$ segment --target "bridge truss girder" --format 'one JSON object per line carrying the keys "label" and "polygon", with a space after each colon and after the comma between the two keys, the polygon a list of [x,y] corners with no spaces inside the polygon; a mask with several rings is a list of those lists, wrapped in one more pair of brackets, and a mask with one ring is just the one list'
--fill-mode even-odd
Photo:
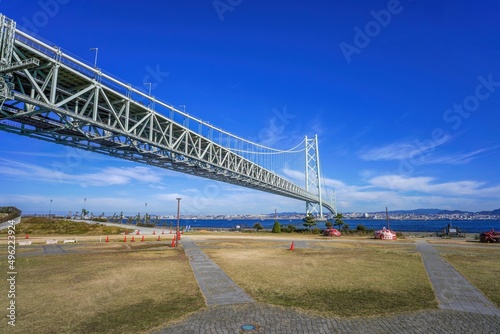
{"label": "bridge truss girder", "polygon": [[[0,78],[9,89],[0,90],[0,130],[92,151],[175,171],[259,190],[313,203],[320,201],[317,196],[274,173],[262,167],[175,121],[173,116],[168,117],[132,98],[143,93],[65,54],[58,47],[50,46],[23,32],[15,29],[15,39],[10,37],[4,15],[0,15],[1,30],[3,35],[9,37],[1,39],[0,57],[3,49],[11,52],[10,64],[5,55],[0,64],[5,71]],[[29,66],[16,67],[12,64],[29,64]],[[163,107],[175,109],[158,101]]]}

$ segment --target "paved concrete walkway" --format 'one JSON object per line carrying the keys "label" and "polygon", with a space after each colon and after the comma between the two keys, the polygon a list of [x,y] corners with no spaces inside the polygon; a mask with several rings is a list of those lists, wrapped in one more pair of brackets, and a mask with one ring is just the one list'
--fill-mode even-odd
{"label": "paved concrete walkway", "polygon": [[[153,334],[196,334],[233,333],[300,334],[358,333],[363,334],[369,333],[388,334],[439,334],[448,333],[452,334],[473,333],[500,333],[500,317],[460,312],[440,310],[402,314],[386,317],[376,317],[352,319],[341,319],[310,316],[304,313],[285,308],[257,303],[248,303],[236,305],[214,306],[198,312],[178,323],[173,324]],[[245,330],[245,325],[253,326],[254,330]]]}
{"label": "paved concrete walkway", "polygon": [[188,257],[196,279],[206,300],[207,306],[216,305],[227,305],[253,302],[253,299],[230,279],[220,267],[214,262],[188,237],[182,236],[181,242]]}
{"label": "paved concrete walkway", "polygon": [[60,245],[54,244],[56,245],[44,245],[42,246],[44,254],[64,254],[68,252]]}
{"label": "paved concrete walkway", "polygon": [[[417,249],[421,254],[426,271],[432,284],[441,309],[500,316],[500,310],[490,301],[449,263],[440,256],[435,248],[424,240],[417,240]],[[500,327],[497,331],[500,332]]]}
{"label": "paved concrete walkway", "polygon": [[154,333],[160,334],[209,333],[326,333],[427,333],[431,334],[452,333],[500,333],[500,314],[494,306],[449,264],[441,258],[433,247],[422,240],[417,241],[417,249],[421,254],[440,305],[440,310],[426,311],[400,314],[386,317],[377,317],[350,319],[327,318],[308,315],[292,309],[253,302],[251,298],[243,291],[211,260],[187,237],[182,237],[182,243],[209,307],[163,329]]}

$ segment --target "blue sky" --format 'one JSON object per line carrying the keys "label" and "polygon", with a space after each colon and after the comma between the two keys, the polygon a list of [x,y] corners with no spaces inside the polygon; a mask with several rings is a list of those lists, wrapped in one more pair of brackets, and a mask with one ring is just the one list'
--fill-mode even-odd
{"label": "blue sky", "polygon": [[[318,135],[323,175],[326,185],[335,190],[339,212],[359,212],[403,209],[434,208],[480,211],[500,208],[500,44],[498,40],[500,28],[498,1],[353,1],[250,1],[246,0],[150,1],[139,2],[58,0],[1,0],[0,11],[23,27],[92,64],[95,54],[90,48],[99,48],[98,67],[147,91],[146,82],[152,82],[152,95],[175,106],[184,105],[187,112],[239,136],[284,149],[295,146],[306,136]],[[182,197],[182,212],[188,214],[240,214],[306,210],[302,202],[40,141],[0,131],[0,176],[3,186],[0,191],[0,204],[17,206],[25,212],[76,212],[83,207],[96,214],[118,212],[172,214],[176,212],[176,197]]]}

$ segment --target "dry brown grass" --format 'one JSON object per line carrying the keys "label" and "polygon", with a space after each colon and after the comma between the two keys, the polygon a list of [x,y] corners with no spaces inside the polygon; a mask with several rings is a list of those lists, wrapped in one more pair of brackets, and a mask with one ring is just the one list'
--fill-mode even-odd
{"label": "dry brown grass", "polygon": [[[363,243],[363,244],[341,242],[330,244],[325,248],[296,249],[290,252],[287,247],[259,249],[242,243],[239,248],[233,242],[227,248],[227,241],[221,240],[218,245],[213,240],[208,248],[203,244],[206,253],[224,269],[229,276],[258,301],[279,305],[295,307],[307,311],[328,316],[362,316],[379,315],[436,308],[437,304],[419,255],[415,253],[414,247],[401,245]],[[278,246],[282,243],[278,242],[274,246]]]}
{"label": "dry brown grass", "polygon": [[[27,234],[52,235],[92,235],[96,236],[99,235],[116,234],[133,231],[133,229],[124,227],[110,226],[98,223],[91,224],[81,221],[76,221],[61,219],[51,219],[44,217],[31,217],[27,218],[23,218],[21,223],[17,224],[15,227],[16,234],[19,236]],[[7,234],[8,229],[2,229],[0,234]]]}
{"label": "dry brown grass", "polygon": [[[161,325],[204,307],[204,301],[182,249],[167,250],[165,246],[160,250],[125,251],[22,257],[17,259],[16,303],[17,309],[16,332],[23,333],[33,332],[40,333],[134,333],[144,331]],[[2,292],[1,305],[7,305],[6,295]],[[0,271],[8,272],[3,260]]]}

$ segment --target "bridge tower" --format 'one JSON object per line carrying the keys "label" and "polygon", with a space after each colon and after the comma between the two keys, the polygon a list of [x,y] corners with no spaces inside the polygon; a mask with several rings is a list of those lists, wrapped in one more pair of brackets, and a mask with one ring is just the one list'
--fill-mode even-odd
{"label": "bridge tower", "polygon": [[305,177],[305,185],[306,190],[318,196],[319,202],[317,203],[306,201],[306,215],[311,214],[320,218],[323,218],[323,205],[321,191],[321,182],[320,163],[319,154],[317,134],[315,137],[310,139],[306,136],[305,139],[305,143],[306,147],[305,152],[306,156]]}
{"label": "bridge tower", "polygon": [[330,204],[334,211],[332,212],[333,216],[336,216],[338,212],[337,209],[337,204],[335,191],[330,191],[329,194],[329,200]]}

